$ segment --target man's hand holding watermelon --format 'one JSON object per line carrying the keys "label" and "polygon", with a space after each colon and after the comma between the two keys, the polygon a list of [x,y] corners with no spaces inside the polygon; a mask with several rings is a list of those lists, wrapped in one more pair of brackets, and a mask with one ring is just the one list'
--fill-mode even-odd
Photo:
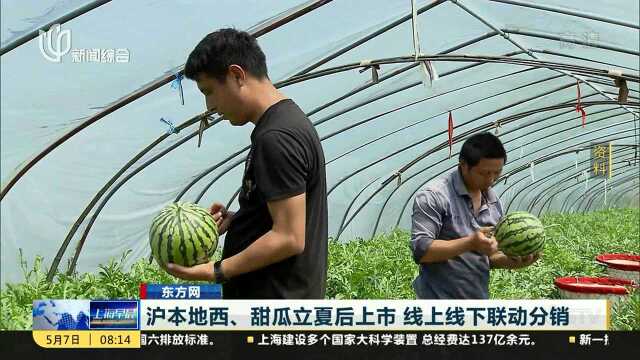
{"label": "man's hand holding watermelon", "polygon": [[474,250],[489,256],[490,264],[492,268],[517,269],[529,266],[539,259],[539,253],[534,253],[524,256],[509,256],[498,250],[498,243],[496,239],[493,235],[494,229],[493,227],[482,227],[471,236],[470,237],[470,241]]}
{"label": "man's hand holding watermelon", "polygon": [[196,265],[191,267],[187,267],[172,263],[167,264],[167,272],[174,276],[185,280],[206,281],[214,281],[214,268],[213,270],[214,262],[207,262],[207,263]]}
{"label": "man's hand holding watermelon", "polygon": [[[208,263],[201,264],[191,267],[187,267],[174,264],[167,264],[168,272],[177,277],[188,280],[196,280],[213,281],[214,279],[213,262],[206,262]],[[223,235],[227,230],[233,217],[234,212],[228,211],[224,205],[218,202],[214,202],[210,208],[209,212],[216,223],[219,235]]]}
{"label": "man's hand holding watermelon", "polygon": [[489,257],[491,268],[520,269],[531,265],[539,259],[540,255],[539,253],[535,253],[524,256],[508,256],[499,251]]}
{"label": "man's hand holding watermelon", "polygon": [[490,227],[481,227],[481,228],[468,237],[469,241],[470,247],[473,250],[489,256],[497,252],[497,247],[498,245],[496,239],[491,234],[493,229]]}
{"label": "man's hand holding watermelon", "polygon": [[234,214],[234,212],[229,212],[224,205],[218,202],[214,202],[211,207],[209,211],[217,225],[218,229],[220,235],[224,234],[227,230],[230,224]]}
{"label": "man's hand holding watermelon", "polygon": [[490,263],[492,268],[496,268],[517,269],[526,267],[534,263],[539,257],[544,245],[545,239],[544,226],[537,217],[532,214],[522,211],[517,211],[506,215],[496,225],[494,234],[498,243],[498,247],[500,251],[489,257]]}

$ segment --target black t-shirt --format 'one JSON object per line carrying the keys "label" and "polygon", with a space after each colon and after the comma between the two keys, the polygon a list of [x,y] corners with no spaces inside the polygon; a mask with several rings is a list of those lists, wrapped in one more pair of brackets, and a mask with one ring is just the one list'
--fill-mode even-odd
{"label": "black t-shirt", "polygon": [[306,227],[304,252],[258,270],[235,277],[223,285],[223,297],[227,299],[305,299],[324,298],[326,286],[328,234],[325,159],[317,132],[302,110],[292,100],[286,99],[271,106],[261,117],[251,135],[251,150],[246,160],[242,186],[239,196],[240,209],[235,214],[226,235],[222,258],[227,258],[239,253],[272,228],[273,223],[267,205],[267,201],[275,201],[306,193]]}

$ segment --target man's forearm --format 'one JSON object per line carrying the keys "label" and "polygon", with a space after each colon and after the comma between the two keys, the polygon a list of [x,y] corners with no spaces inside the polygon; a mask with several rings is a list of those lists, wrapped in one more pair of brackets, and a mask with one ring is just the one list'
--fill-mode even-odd
{"label": "man's forearm", "polygon": [[281,261],[292,256],[300,254],[303,251],[297,246],[293,234],[281,233],[271,230],[259,238],[243,251],[222,261],[222,270],[227,278],[232,278],[239,275],[257,270]]}
{"label": "man's forearm", "polygon": [[446,261],[468,251],[472,250],[470,237],[463,237],[463,238],[448,240],[434,240],[420,260],[420,263],[429,263]]}

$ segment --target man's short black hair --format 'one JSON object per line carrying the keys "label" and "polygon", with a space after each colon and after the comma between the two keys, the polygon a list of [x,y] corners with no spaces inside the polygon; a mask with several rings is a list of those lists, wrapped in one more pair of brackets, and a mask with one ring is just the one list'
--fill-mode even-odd
{"label": "man's short black hair", "polygon": [[204,73],[215,78],[220,81],[224,81],[226,77],[229,66],[233,64],[239,65],[247,72],[259,79],[268,77],[265,56],[254,37],[248,33],[230,28],[218,30],[209,34],[201,40],[190,54],[185,65],[185,77],[196,81],[199,74]]}
{"label": "man's short black hair", "polygon": [[498,137],[488,132],[484,132],[473,135],[465,141],[460,152],[459,159],[460,161],[464,161],[470,168],[476,166],[482,158],[495,159],[503,159],[506,165],[507,155],[502,143]]}

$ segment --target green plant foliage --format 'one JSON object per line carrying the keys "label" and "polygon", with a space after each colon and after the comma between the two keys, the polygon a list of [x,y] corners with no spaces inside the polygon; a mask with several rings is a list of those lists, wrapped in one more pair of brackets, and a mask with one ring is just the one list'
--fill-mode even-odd
{"label": "green plant foliage", "polygon": [[[606,276],[606,268],[594,262],[596,255],[603,253],[640,253],[640,209],[612,209],[587,214],[548,214],[541,219],[546,229],[547,239],[543,255],[537,262],[528,268],[517,270],[492,269],[490,281],[490,297],[497,299],[535,299],[560,297],[552,281],[558,276]],[[1,310],[0,329],[30,329],[32,301],[36,299],[100,299],[137,298],[140,283],[187,283],[173,277],[158,267],[155,263],[149,264],[146,259],[140,259],[128,268],[123,265],[131,252],[126,252],[121,258],[100,266],[95,273],[66,275],[59,272],[52,283],[47,283],[41,257],[37,257],[31,267],[21,258],[21,265],[25,281],[19,284],[6,284],[0,293]],[[410,234],[404,231],[397,230],[367,240],[359,239],[344,243],[329,240],[329,269],[327,283],[327,297],[337,299],[415,299],[411,283],[417,274],[419,267],[413,261],[409,246]],[[618,303],[612,310],[612,325],[615,330],[640,330],[640,291],[636,291],[628,300]],[[220,258],[219,252],[213,257]]]}

